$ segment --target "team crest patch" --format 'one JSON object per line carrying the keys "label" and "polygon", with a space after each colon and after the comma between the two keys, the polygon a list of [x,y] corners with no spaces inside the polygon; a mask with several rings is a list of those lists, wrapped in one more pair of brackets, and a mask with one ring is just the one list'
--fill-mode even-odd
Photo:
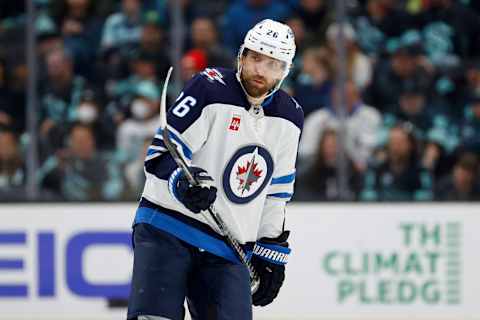
{"label": "team crest patch", "polygon": [[241,116],[239,115],[233,115],[229,126],[229,130],[234,131],[238,131],[240,126],[241,120]]}
{"label": "team crest patch", "polygon": [[205,68],[205,69],[201,74],[206,76],[208,81],[212,82],[217,81],[223,84],[223,85],[227,85],[226,84],[223,80],[223,76],[217,69],[213,68]]}
{"label": "team crest patch", "polygon": [[223,185],[225,193],[228,199],[234,203],[243,204],[250,202],[259,195],[268,183],[272,175],[274,166],[272,157],[266,148],[256,145],[251,145],[240,148],[232,157],[225,168],[223,176]]}

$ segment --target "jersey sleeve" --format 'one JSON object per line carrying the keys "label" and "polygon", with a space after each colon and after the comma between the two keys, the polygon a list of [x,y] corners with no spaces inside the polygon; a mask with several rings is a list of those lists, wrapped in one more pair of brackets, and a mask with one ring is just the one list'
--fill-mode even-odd
{"label": "jersey sleeve", "polygon": [[282,147],[278,155],[270,185],[268,186],[267,195],[263,211],[257,239],[264,237],[276,237],[284,230],[285,212],[286,203],[292,198],[293,194],[296,171],[295,166],[297,155],[299,141],[303,124],[302,120],[300,127],[291,125],[289,131],[286,135],[285,143]]}
{"label": "jersey sleeve", "polygon": [[[208,92],[204,78],[199,73],[187,84],[167,113],[167,120],[170,138],[184,158],[188,161],[192,159],[192,153],[198,151],[207,138],[208,128],[208,120],[203,112],[204,107],[208,104]],[[147,151],[145,162],[145,171],[160,179],[167,180],[172,171],[176,169],[177,165],[167,150],[163,140],[163,131],[159,127]]]}

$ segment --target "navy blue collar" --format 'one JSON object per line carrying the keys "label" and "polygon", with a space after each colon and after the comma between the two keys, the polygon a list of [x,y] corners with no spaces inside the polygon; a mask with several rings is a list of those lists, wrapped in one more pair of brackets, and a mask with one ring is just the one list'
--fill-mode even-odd
{"label": "navy blue collar", "polygon": [[274,93],[262,102],[261,106],[263,107],[267,107],[272,101],[274,96],[276,93],[276,92]]}

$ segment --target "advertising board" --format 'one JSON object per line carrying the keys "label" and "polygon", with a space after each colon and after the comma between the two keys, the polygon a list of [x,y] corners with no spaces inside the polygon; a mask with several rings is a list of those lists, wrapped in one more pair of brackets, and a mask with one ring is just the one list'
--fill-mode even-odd
{"label": "advertising board", "polygon": [[[287,225],[292,231],[290,240],[292,253],[287,266],[286,281],[277,299],[268,307],[254,309],[255,319],[405,319],[413,316],[417,319],[480,319],[480,283],[478,275],[480,268],[480,256],[478,248],[480,241],[480,206],[460,204],[423,204],[413,205],[371,204],[324,205],[291,204],[288,209]],[[130,228],[136,204],[53,205],[49,204],[29,205],[0,205],[0,319],[125,319],[125,307],[112,307],[112,301],[124,301],[128,296],[133,254],[131,247]]]}

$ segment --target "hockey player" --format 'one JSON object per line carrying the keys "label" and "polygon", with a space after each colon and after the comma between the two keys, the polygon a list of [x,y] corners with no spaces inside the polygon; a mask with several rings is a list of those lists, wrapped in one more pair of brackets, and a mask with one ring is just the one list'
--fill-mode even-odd
{"label": "hockey player", "polygon": [[[192,320],[231,319],[245,320],[252,319],[252,305],[264,306],[272,302],[282,286],[289,248],[287,241],[289,231],[285,231],[285,204],[292,197],[297,149],[303,122],[303,111],[295,101],[279,88],[289,72],[295,52],[294,38],[291,29],[282,23],[266,19],[254,26],[247,34],[238,54],[237,70],[208,68],[191,79],[168,112],[167,121],[172,139],[201,184],[197,187],[189,184],[184,172],[178,167],[164,146],[161,128],[155,136],[145,159],[146,182],[134,223],[134,262],[132,283],[127,319],[152,320],[168,319],[175,320],[184,318],[184,302],[186,298]],[[224,240],[215,222],[199,213],[213,204],[233,235],[251,256],[251,261],[260,279],[259,287],[252,297],[248,271]]]}

